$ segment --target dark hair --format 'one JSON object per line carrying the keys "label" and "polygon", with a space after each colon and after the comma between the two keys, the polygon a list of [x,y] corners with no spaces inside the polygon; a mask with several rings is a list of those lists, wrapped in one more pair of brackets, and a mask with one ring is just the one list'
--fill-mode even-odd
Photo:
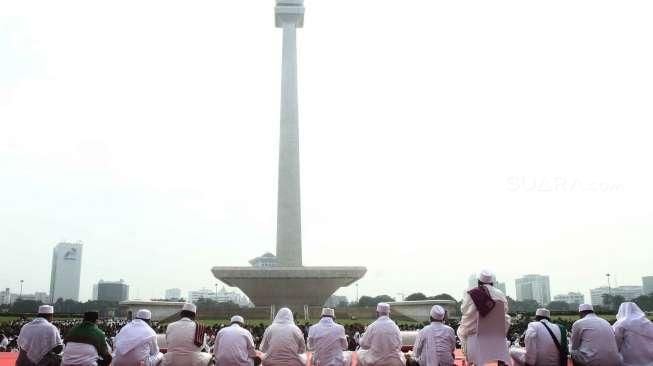
{"label": "dark hair", "polygon": [[539,320],[545,319],[550,320],[550,317],[543,316],[539,315],[536,315],[535,318],[536,321],[541,321]]}
{"label": "dark hair", "polygon": [[84,321],[93,322],[97,321],[99,317],[99,312],[97,311],[88,311],[84,313],[83,318]]}
{"label": "dark hair", "polygon": [[483,281],[478,280],[478,285],[479,287],[485,284],[487,284],[493,286],[494,286],[493,282],[487,283],[481,282]]}
{"label": "dark hair", "polygon": [[180,317],[186,317],[191,319],[194,320],[197,314],[191,311],[186,310],[182,310],[180,313]]}

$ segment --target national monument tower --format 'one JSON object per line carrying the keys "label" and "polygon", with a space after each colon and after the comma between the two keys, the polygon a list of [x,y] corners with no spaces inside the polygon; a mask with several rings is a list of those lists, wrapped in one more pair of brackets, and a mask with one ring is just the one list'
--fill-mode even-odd
{"label": "national monument tower", "polygon": [[256,306],[288,306],[296,310],[309,306],[322,306],[325,302],[338,288],[349,285],[362,277],[366,271],[366,267],[303,267],[302,262],[299,158],[297,63],[296,29],[303,27],[304,13],[303,0],[277,0],[275,10],[275,26],[283,29],[282,73],[278,200],[276,256],[268,254],[250,261],[253,267],[214,267],[212,271],[215,277],[228,285],[240,288]]}

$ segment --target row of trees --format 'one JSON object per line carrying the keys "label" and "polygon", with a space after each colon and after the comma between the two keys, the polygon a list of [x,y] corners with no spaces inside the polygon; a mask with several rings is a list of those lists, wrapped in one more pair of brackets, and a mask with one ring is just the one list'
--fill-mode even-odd
{"label": "row of trees", "polygon": [[[96,310],[104,314],[118,309],[118,302],[106,301],[88,301],[83,303],[79,301],[58,299],[53,306],[54,306],[55,314],[80,314],[92,310]],[[40,306],[44,304],[40,301],[19,299],[10,305],[5,306],[3,310],[9,313],[19,314],[26,313],[37,313],[39,305]]]}

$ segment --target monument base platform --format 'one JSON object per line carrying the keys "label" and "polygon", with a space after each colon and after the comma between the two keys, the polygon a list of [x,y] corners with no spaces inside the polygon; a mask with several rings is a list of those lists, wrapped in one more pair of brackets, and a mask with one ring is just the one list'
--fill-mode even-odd
{"label": "monument base platform", "polygon": [[350,285],[362,277],[366,272],[366,267],[225,267],[214,267],[212,271],[215,277],[229,286],[237,287],[247,295],[256,306],[274,306],[278,308],[285,306],[297,311],[301,310],[306,306],[322,306],[326,301],[338,288]]}

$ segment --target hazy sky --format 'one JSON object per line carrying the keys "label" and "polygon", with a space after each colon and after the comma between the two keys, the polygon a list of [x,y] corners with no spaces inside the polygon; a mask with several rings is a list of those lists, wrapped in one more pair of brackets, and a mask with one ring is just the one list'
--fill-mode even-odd
{"label": "hazy sky", "polygon": [[[469,274],[486,267],[494,269],[514,297],[514,279],[525,273],[550,274],[553,294],[603,285],[608,271],[622,284],[641,284],[642,275],[653,275],[653,142],[653,50],[651,46],[653,4],[649,1],[466,1],[306,0],[305,28],[298,32],[304,265],[365,265],[369,272],[360,282],[360,294],[463,293]],[[273,27],[273,1],[83,1],[3,2],[0,19],[0,287],[18,291],[19,279],[24,279],[24,293],[49,289],[52,247],[61,240],[84,241],[81,297],[90,298],[92,285],[100,279],[128,281],[133,298],[161,297],[165,288],[213,288],[212,265],[247,265],[247,260],[275,248],[281,32]],[[338,292],[353,298],[353,285]]]}

